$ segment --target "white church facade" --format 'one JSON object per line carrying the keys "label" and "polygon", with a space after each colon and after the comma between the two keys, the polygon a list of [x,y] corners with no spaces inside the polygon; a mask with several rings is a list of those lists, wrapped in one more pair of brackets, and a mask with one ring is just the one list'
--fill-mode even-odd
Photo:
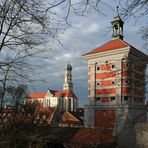
{"label": "white church facade", "polygon": [[62,107],[63,110],[68,111],[76,111],[77,107],[77,98],[73,91],[72,74],[72,66],[68,63],[65,68],[65,75],[63,87],[63,90],[49,90],[46,92],[30,92],[27,96],[27,102],[28,102],[32,103],[37,102],[43,105],[43,107],[47,108],[50,107],[55,107],[59,106]]}

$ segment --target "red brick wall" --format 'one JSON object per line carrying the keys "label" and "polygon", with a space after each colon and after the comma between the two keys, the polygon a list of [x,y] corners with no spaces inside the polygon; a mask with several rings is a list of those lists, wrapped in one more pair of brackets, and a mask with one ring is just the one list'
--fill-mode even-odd
{"label": "red brick wall", "polygon": [[115,110],[113,109],[109,109],[111,110],[95,110],[95,127],[104,128],[114,128],[115,126]]}
{"label": "red brick wall", "polygon": [[105,73],[97,73],[96,75],[96,79],[103,79],[111,77],[115,77],[116,76],[116,72],[107,72]]}
{"label": "red brick wall", "polygon": [[109,102],[109,97],[101,97],[101,101],[104,102]]}
{"label": "red brick wall", "polygon": [[109,64],[104,64],[106,65],[101,65],[101,70],[110,70],[111,69],[111,65]]}
{"label": "red brick wall", "polygon": [[99,94],[97,95],[104,94],[115,94],[116,92],[116,88],[109,88],[107,89],[96,89],[96,95]]}

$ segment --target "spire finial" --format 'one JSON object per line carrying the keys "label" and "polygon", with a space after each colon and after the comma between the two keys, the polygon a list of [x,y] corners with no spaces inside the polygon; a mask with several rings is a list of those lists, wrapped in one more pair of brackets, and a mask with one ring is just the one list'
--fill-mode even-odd
{"label": "spire finial", "polygon": [[117,12],[117,15],[119,15],[119,6],[116,7],[117,11],[116,9]]}

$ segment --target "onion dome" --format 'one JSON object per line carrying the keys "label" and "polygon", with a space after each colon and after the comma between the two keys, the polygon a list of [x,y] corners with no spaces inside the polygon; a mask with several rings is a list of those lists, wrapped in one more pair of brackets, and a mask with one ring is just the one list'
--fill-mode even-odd
{"label": "onion dome", "polygon": [[66,70],[72,70],[72,67],[69,63],[68,61],[68,64],[66,66]]}

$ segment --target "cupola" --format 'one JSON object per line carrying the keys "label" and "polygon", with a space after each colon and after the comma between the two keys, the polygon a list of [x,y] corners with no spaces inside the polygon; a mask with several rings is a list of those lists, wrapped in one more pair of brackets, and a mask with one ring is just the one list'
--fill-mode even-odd
{"label": "cupola", "polygon": [[123,41],[123,26],[124,22],[122,20],[119,15],[118,9],[118,5],[117,7],[117,10],[116,15],[113,19],[112,23],[111,21],[112,27],[112,37],[113,41],[115,39],[122,39]]}
{"label": "cupola", "polygon": [[72,70],[72,67],[69,63],[68,61],[68,64],[66,66],[66,70]]}

